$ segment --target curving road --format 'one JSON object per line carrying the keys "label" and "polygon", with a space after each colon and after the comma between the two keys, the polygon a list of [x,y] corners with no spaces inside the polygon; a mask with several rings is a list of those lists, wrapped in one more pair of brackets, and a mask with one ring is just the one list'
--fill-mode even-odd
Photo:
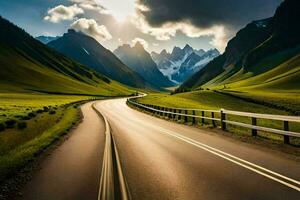
{"label": "curving road", "polygon": [[186,199],[190,200],[207,199],[300,199],[300,163],[286,158],[266,149],[225,138],[209,131],[208,129],[198,129],[162,120],[134,110],[125,105],[125,99],[116,99],[99,102],[95,106],[106,116],[110,124],[118,149],[123,169],[131,195],[132,199],[152,200],[157,199]]}
{"label": "curving road", "polygon": [[[168,200],[231,199],[300,199],[300,163],[277,154],[270,150],[252,145],[229,139],[212,132],[208,129],[199,129],[162,120],[129,108],[126,104],[126,99],[116,99],[96,102],[96,108],[104,114],[108,120],[116,143],[123,170],[132,200]],[[42,168],[34,175],[32,180],[27,184],[22,192],[24,199],[50,200],[54,199],[58,200],[97,199],[99,188],[105,137],[103,121],[91,107],[92,103],[87,103],[82,108],[84,118],[83,122],[72,132],[68,140],[55,150],[42,164]]]}

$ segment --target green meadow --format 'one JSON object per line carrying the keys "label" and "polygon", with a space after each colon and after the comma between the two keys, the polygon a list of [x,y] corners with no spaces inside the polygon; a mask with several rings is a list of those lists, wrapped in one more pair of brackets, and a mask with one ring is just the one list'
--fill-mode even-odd
{"label": "green meadow", "polygon": [[38,154],[57,140],[59,140],[62,135],[66,134],[71,127],[75,125],[80,118],[79,106],[84,101],[91,99],[95,97],[84,96],[58,95],[43,94],[1,93],[0,96],[0,181],[9,177],[17,170],[21,168],[30,161],[34,160]]}

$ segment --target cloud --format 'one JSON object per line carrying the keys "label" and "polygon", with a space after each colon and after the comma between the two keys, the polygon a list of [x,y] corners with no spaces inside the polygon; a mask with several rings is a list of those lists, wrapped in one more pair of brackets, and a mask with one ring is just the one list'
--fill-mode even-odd
{"label": "cloud", "polygon": [[137,44],[135,43],[139,43],[145,48],[143,49],[147,49],[149,46],[148,42],[145,40],[141,38],[136,38],[132,40],[132,46],[135,46]]}
{"label": "cloud", "polygon": [[79,18],[81,19],[79,19],[72,23],[70,27],[75,30],[78,31],[82,32],[94,38],[99,42],[110,40],[112,37],[108,30],[107,29],[104,25],[98,25],[98,23],[93,19]]}
{"label": "cloud", "polygon": [[282,0],[209,0],[150,0],[137,0],[136,4],[136,16],[132,21],[141,32],[152,35],[158,40],[169,40],[173,37],[175,37],[177,32],[181,32],[187,36],[192,38],[196,38],[202,36],[211,36],[213,41],[209,42],[221,51],[223,51],[228,41],[238,29],[250,22],[255,20],[272,16],[276,8]]}
{"label": "cloud", "polygon": [[86,10],[96,11],[100,13],[101,14],[110,15],[111,13],[110,11],[103,6],[98,3],[94,0],[70,0],[71,2],[78,3],[80,7]]}
{"label": "cloud", "polygon": [[187,36],[193,38],[197,38],[203,36],[208,36],[212,37],[212,41],[210,43],[221,51],[224,51],[225,48],[228,40],[228,35],[224,27],[225,26],[217,25],[213,26],[209,28],[199,28],[187,21],[183,22],[171,23],[166,23],[159,27],[152,27],[142,16],[138,15],[131,21],[133,22],[140,31],[146,34],[149,34],[153,36],[158,40],[163,41],[170,40],[171,38],[176,36],[177,32],[181,32]]}
{"label": "cloud", "polygon": [[155,27],[163,25],[164,23],[171,22],[178,23],[176,22],[188,21],[197,27],[206,28],[217,25],[239,26],[243,26],[253,20],[272,16],[275,10],[282,0],[210,0],[184,0],[186,1],[178,0],[137,0],[138,7],[143,7],[143,9],[139,9],[139,11],[150,25]]}
{"label": "cloud", "polygon": [[60,21],[67,20],[73,20],[77,15],[85,13],[83,12],[85,11],[76,4],[75,4],[71,6],[69,6],[59,5],[53,8],[48,10],[47,14],[48,15],[44,17],[44,20],[54,23],[59,23]]}
{"label": "cloud", "polygon": [[152,45],[156,47],[160,45],[157,43],[152,43]]}

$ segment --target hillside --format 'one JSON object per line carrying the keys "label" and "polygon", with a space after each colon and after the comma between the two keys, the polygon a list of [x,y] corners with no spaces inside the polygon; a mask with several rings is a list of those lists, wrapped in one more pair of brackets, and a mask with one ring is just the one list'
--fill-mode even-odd
{"label": "hillside", "polygon": [[0,92],[37,92],[35,91],[50,93],[86,94],[114,96],[121,94],[129,94],[130,90],[114,81],[112,81],[104,76],[92,71],[54,51],[32,37],[24,31],[6,20],[0,17],[0,64],[1,68],[0,73]]}
{"label": "hillside", "polygon": [[172,82],[158,70],[157,66],[153,60],[152,59],[149,53],[144,49],[142,45],[138,42],[134,47],[129,46],[131,45],[126,44],[117,48],[114,52],[119,58],[121,60],[129,67],[140,75],[152,85],[157,88],[164,87],[169,87],[174,85],[174,83]]}
{"label": "hillside", "polygon": [[[252,22],[238,32],[234,38],[228,42],[227,48],[223,54],[212,61],[204,68],[195,74],[182,85],[178,90],[181,91],[201,86],[205,87],[230,88],[254,86],[258,88],[276,88],[287,89],[287,84],[293,87],[292,80],[300,80],[300,76],[298,75],[299,65],[297,62],[300,51],[300,34],[299,27],[295,25],[300,16],[300,5],[298,1],[294,0],[287,0],[282,3],[276,11],[274,17],[262,20]],[[293,67],[287,66],[289,62],[293,62]],[[276,83],[281,80],[279,85]],[[272,78],[272,81],[266,77]]]}
{"label": "hillside", "polygon": [[93,38],[81,33],[74,30],[70,30],[58,39],[46,44],[50,47],[54,49],[68,57],[73,59],[78,62],[108,77],[127,85],[134,87],[144,88],[146,84],[144,79],[135,72],[128,67],[123,63],[111,52],[105,48]]}

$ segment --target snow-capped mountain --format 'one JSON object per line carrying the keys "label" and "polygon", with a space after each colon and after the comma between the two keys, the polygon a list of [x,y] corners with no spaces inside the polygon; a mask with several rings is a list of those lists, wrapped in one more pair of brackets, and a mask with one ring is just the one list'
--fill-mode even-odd
{"label": "snow-capped mountain", "polygon": [[156,63],[160,71],[172,81],[178,84],[183,82],[193,74],[201,69],[209,62],[219,55],[221,55],[217,49],[213,49],[206,51],[202,49],[196,50],[191,47],[192,46],[187,45],[182,49],[178,47],[174,47],[171,54],[164,50],[159,54],[154,52],[151,53],[152,58]]}
{"label": "snow-capped mountain", "polygon": [[137,42],[134,47],[133,45],[132,48],[129,44],[125,44],[121,46],[118,47],[114,52],[115,55],[124,63],[130,68],[134,71],[138,73],[140,75],[149,83],[154,86],[158,86],[156,88],[169,87],[176,85],[166,77],[159,71],[157,66],[156,64],[151,57],[151,56],[144,48],[141,43]]}
{"label": "snow-capped mountain", "polygon": [[39,36],[34,39],[36,39],[43,43],[43,44],[47,44],[52,41],[59,39],[61,36]]}

